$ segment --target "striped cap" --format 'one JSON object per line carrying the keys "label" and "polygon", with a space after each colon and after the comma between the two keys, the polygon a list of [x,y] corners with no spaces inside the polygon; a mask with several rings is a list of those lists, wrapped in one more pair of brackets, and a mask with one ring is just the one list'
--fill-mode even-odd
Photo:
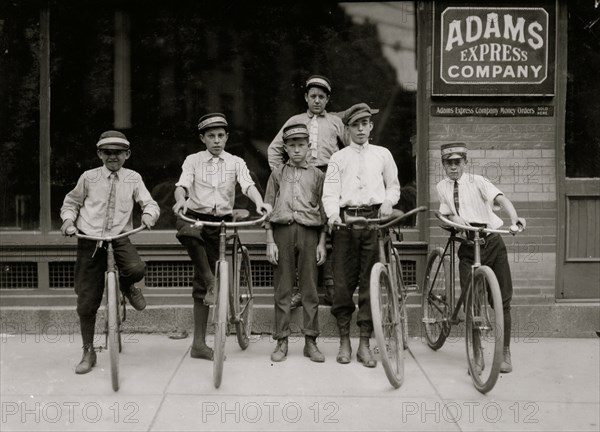
{"label": "striped cap", "polygon": [[102,133],[96,145],[98,149],[109,149],[128,150],[130,147],[130,143],[124,134],[118,131],[113,130],[109,130]]}
{"label": "striped cap", "polygon": [[218,113],[210,113],[203,116],[199,119],[198,126],[198,130],[202,131],[209,128],[218,127],[222,127],[227,129],[228,125],[227,121],[224,114]]}
{"label": "striped cap", "polygon": [[308,91],[310,87],[319,87],[326,91],[327,94],[330,94],[332,89],[329,79],[321,75],[311,75],[306,82],[305,86],[305,90]]}
{"label": "striped cap", "polygon": [[298,124],[294,124],[287,126],[283,129],[283,140],[286,141],[291,138],[300,137],[304,137],[308,138],[309,136],[308,130],[305,124],[300,123]]}
{"label": "striped cap", "polygon": [[441,145],[441,155],[442,159],[453,159],[462,158],[467,156],[467,148],[465,143],[459,142],[455,142],[453,143],[449,143]]}

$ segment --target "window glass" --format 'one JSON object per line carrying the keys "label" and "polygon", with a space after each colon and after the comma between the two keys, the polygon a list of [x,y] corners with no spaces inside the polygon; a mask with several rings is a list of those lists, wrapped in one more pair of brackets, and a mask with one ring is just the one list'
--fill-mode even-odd
{"label": "window glass", "polygon": [[60,210],[64,197],[75,185],[79,177],[84,171],[101,165],[95,145],[102,131],[113,128],[113,90],[114,12],[94,2],[85,2],[87,7],[81,7],[80,0],[60,0],[52,3],[50,10],[51,84],[51,200],[52,228],[57,229],[61,227]]}
{"label": "window glass", "polygon": [[[397,162],[402,189],[401,208],[410,210],[416,203],[415,163],[416,83],[413,2],[357,3],[315,2],[309,7],[301,3],[232,1],[227,3],[188,1],[166,2],[128,1],[117,12],[104,2],[85,0],[86,8],[74,0],[51,2],[52,134],[52,209],[53,229],[60,226],[59,210],[65,194],[72,189],[82,171],[100,165],[93,146],[102,130],[115,128],[124,132],[132,144],[132,155],[125,165],[139,172],[163,211],[155,229],[174,228],[173,191],[185,156],[204,149],[197,134],[197,119],[208,112],[223,112],[230,123],[229,139],[226,150],[245,159],[260,191],[264,191],[270,172],[267,160],[267,147],[287,119],[307,109],[302,85],[310,74],[322,74],[332,79],[333,91],[327,110],[340,113],[353,104],[364,101],[381,112],[374,118],[373,143],[389,148]],[[253,210],[253,204],[238,191],[236,206]]]}
{"label": "window glass", "polygon": [[37,7],[15,2],[0,7],[0,155],[0,230],[33,230],[39,228],[39,90],[40,71],[38,58],[40,41],[39,20],[40,13]]}
{"label": "window glass", "polygon": [[600,8],[596,2],[588,1],[569,2],[568,33],[568,68],[565,147],[566,169],[567,177],[581,178],[600,177],[600,135],[598,131],[598,119],[600,119],[600,86],[597,85],[600,68]]}

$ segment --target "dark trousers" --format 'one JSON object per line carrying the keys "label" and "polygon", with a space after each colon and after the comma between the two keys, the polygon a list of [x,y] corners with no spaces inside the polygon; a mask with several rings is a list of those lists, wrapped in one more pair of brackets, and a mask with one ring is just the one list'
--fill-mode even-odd
{"label": "dark trousers", "polygon": [[[194,267],[193,286],[192,297],[197,300],[202,300],[204,299],[208,289],[214,281],[214,274],[216,263],[219,258],[219,243],[220,227],[209,227],[205,226],[200,229],[191,227],[191,224],[178,218],[176,223],[177,237],[180,242],[186,249]],[[205,221],[218,222],[223,221],[232,221],[231,215],[221,216],[216,216],[198,213],[188,210],[185,216]]]}
{"label": "dark trousers", "polygon": [[[94,317],[101,304],[104,290],[104,274],[107,268],[107,253],[104,247],[96,249],[97,242],[84,239],[78,239],[77,254],[77,259],[75,267],[75,291],[77,295],[77,312],[80,317]],[[119,271],[119,282],[121,290],[126,292],[132,284],[141,280],[145,273],[145,264],[140,258],[137,251],[128,238],[113,240],[114,257]]]}
{"label": "dark trousers", "polygon": [[[507,251],[502,237],[496,234],[492,234],[485,239],[486,243],[480,247],[481,264],[490,267],[495,274],[499,283],[502,298],[504,317],[504,346],[508,347],[510,344],[511,324],[511,302],[513,291],[512,281]],[[473,263],[474,253],[474,246],[462,244],[459,248],[457,254],[459,258],[459,269],[461,288],[463,291],[467,289],[470,283],[471,273],[471,267]]]}
{"label": "dark trousers", "polygon": [[303,330],[304,336],[319,336],[318,307],[319,302],[317,290],[317,264],[316,253],[319,237],[319,228],[304,226],[293,222],[291,225],[273,224],[273,231],[274,239],[279,251],[278,265],[274,267],[274,274],[275,326],[273,334],[273,338],[278,340],[290,336],[290,308],[292,291],[297,272],[303,309]]}
{"label": "dark trousers", "polygon": [[[339,330],[341,336],[349,334],[352,315],[356,307],[353,300],[353,295],[358,285],[359,292],[357,324],[360,330],[360,337],[370,337],[373,329],[370,300],[370,273],[373,266],[378,260],[378,249],[377,232],[372,230],[355,230],[343,229],[334,229],[332,234],[333,250],[333,269],[335,293],[331,309],[331,313],[336,317]],[[377,218],[378,210],[361,213],[359,215],[369,218]]]}

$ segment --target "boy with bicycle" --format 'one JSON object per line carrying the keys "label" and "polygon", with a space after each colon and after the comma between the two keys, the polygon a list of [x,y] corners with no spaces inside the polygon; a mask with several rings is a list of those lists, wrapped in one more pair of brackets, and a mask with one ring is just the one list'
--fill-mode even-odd
{"label": "boy with bicycle", "polygon": [[[188,217],[206,221],[231,221],[234,204],[236,183],[240,184],[242,192],[254,202],[258,213],[266,212],[270,214],[271,206],[264,203],[244,160],[225,151],[225,146],[228,139],[228,122],[222,113],[210,113],[200,118],[198,123],[199,137],[207,149],[188,156],[183,163],[182,172],[174,193],[176,202],[172,208],[177,216],[181,211]],[[176,225],[178,240],[186,249],[194,265],[193,298],[194,336],[190,354],[192,358],[213,360],[213,350],[206,345],[205,338],[210,305],[215,303],[213,288],[215,277],[213,273],[219,254],[219,227],[205,227],[199,229],[178,218]]]}
{"label": "boy with bicycle", "polygon": [[[493,212],[501,207],[507,212],[512,225],[520,225],[524,229],[526,225],[525,219],[519,217],[511,201],[495,186],[487,179],[479,175],[465,173],[467,161],[467,148],[465,143],[448,143],[441,146],[442,163],[447,177],[436,185],[440,203],[439,212],[457,224],[499,229],[504,222]],[[502,296],[504,319],[503,361],[500,367],[500,373],[510,373],[512,369],[510,346],[511,324],[510,304],[513,290],[510,269],[505,245],[501,235],[491,233],[484,237],[485,243],[481,249],[481,264],[489,266],[494,272],[498,280]],[[465,291],[469,287],[474,250],[472,246],[461,244],[458,251],[461,289]],[[483,357],[479,351],[475,353],[475,363],[480,370],[484,369]]]}
{"label": "boy with bicycle", "polygon": [[277,341],[277,346],[271,356],[272,362],[279,362],[286,359],[288,350],[288,337],[290,333],[290,320],[292,292],[297,273],[298,277],[304,316],[303,331],[305,338],[304,356],[315,362],[324,362],[325,358],[316,345],[316,339],[319,334],[317,280],[317,266],[323,264],[326,258],[324,220],[321,199],[324,175],[319,169],[309,164],[306,159],[309,148],[309,132],[305,124],[299,123],[283,127],[283,137],[285,150],[289,156],[288,162],[274,169],[269,179],[265,195],[265,201],[274,207],[266,226],[267,238],[267,258],[275,266],[274,277],[275,299],[275,330],[272,337]]}
{"label": "boy with bicycle", "polygon": [[367,367],[375,367],[376,363],[369,346],[369,342],[373,327],[370,305],[370,271],[379,258],[377,232],[372,230],[335,229],[334,225],[345,220],[346,215],[361,216],[368,218],[386,217],[392,214],[393,207],[400,199],[400,189],[397,166],[389,150],[384,147],[369,144],[369,137],[373,127],[372,116],[380,111],[370,108],[366,103],[359,103],[344,111],[343,121],[347,128],[351,139],[350,145],[332,155],[328,165],[322,199],[329,225],[332,229],[333,255],[333,267],[335,292],[331,313],[336,317],[340,336],[340,348],[336,359],[338,363],[345,364],[351,362],[350,324],[352,315],[356,307],[353,300],[353,294],[359,284],[358,314],[357,323],[360,329],[360,341],[356,359]]}
{"label": "boy with bicycle", "polygon": [[[60,215],[62,220],[61,233],[66,236],[75,225],[81,233],[93,236],[114,236],[132,229],[132,212],[135,201],[141,206],[143,212],[141,221],[149,230],[156,222],[160,213],[159,206],[152,198],[139,173],[122,167],[131,154],[130,144],[125,135],[117,131],[107,131],[102,133],[96,145],[98,155],[103,164],[101,167],[86,171],[81,175],[74,189],[65,196]],[[77,306],[83,343],[83,358],[74,371],[78,374],[89,373],[96,362],[96,355],[93,345],[96,315],[101,303],[104,290],[104,276],[107,266],[106,250],[97,242],[85,239],[78,239],[75,273],[75,291],[77,295]],[[128,237],[113,241],[116,264],[119,269],[119,285],[124,295],[136,310],[142,310],[147,306],[141,290],[135,283],[140,281],[145,275],[145,266]]]}

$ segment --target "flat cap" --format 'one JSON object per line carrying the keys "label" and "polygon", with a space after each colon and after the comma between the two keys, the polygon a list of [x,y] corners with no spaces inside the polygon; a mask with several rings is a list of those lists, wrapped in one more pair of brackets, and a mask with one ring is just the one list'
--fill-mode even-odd
{"label": "flat cap", "polygon": [[307,79],[305,86],[306,92],[311,87],[317,87],[321,88],[326,91],[327,94],[330,94],[332,89],[329,79],[321,75],[312,75]]}
{"label": "flat cap", "polygon": [[454,159],[466,157],[467,153],[467,148],[465,143],[459,142],[455,142],[453,143],[449,143],[441,145],[441,155],[442,159]]}
{"label": "flat cap", "polygon": [[220,113],[210,113],[201,117],[198,122],[198,130],[202,131],[206,129],[216,127],[220,127],[227,128],[228,124],[224,114]]}
{"label": "flat cap", "polygon": [[372,109],[365,103],[360,103],[354,105],[346,110],[343,115],[342,120],[345,125],[348,125],[356,121],[365,117],[369,117],[378,113],[380,111],[377,109]]}
{"label": "flat cap", "polygon": [[118,131],[113,130],[109,130],[102,133],[97,143],[96,142],[97,149],[107,149],[128,150],[130,147],[130,143],[124,134]]}
{"label": "flat cap", "polygon": [[286,141],[291,138],[299,137],[303,137],[308,138],[309,134],[307,126],[304,124],[300,123],[298,124],[294,124],[287,126],[283,129],[283,140]]}

